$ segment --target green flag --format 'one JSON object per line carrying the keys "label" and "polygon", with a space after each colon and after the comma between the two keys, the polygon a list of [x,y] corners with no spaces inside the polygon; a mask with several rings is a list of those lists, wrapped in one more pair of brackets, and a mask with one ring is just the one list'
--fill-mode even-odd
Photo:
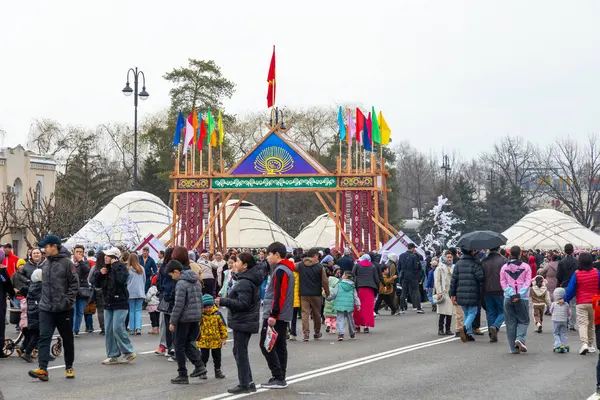
{"label": "green flag", "polygon": [[372,121],[371,133],[372,137],[372,141],[375,143],[381,143],[381,138],[380,131],[374,107],[373,105],[372,109],[372,113],[371,115],[373,116]]}

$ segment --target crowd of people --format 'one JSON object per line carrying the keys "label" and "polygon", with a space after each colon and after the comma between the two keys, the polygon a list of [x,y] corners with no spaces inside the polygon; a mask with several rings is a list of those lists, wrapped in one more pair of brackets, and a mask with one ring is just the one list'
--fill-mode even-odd
{"label": "crowd of people", "polygon": [[[287,388],[287,342],[298,340],[297,321],[301,318],[302,340],[306,342],[313,340],[321,339],[324,332],[337,334],[337,340],[354,339],[357,333],[369,334],[383,306],[396,316],[406,313],[410,301],[416,314],[425,314],[420,298],[427,298],[438,315],[438,335],[457,336],[464,342],[471,342],[481,335],[481,308],[486,311],[489,342],[497,342],[500,329],[505,325],[510,354],[527,353],[527,330],[532,313],[537,333],[542,331],[545,316],[551,317],[555,341],[553,351],[559,353],[570,352],[566,332],[578,330],[581,343],[579,354],[595,353],[600,336],[600,263],[597,252],[577,252],[568,244],[561,252],[524,251],[517,246],[482,250],[453,249],[421,256],[413,243],[403,255],[364,253],[355,258],[349,248],[342,252],[326,249],[289,249],[277,242],[260,251],[229,250],[226,254],[197,253],[180,246],[160,251],[156,261],[145,247],[140,255],[113,247],[97,251],[75,246],[70,253],[56,235],[49,235],[23,259],[16,257],[7,244],[0,253],[0,296],[21,309],[21,320],[17,327],[26,336],[17,353],[27,363],[39,363],[28,375],[48,382],[48,364],[52,359],[50,345],[55,329],[62,338],[66,379],[74,378],[75,340],[84,322],[86,332],[94,332],[92,316],[96,313],[106,347],[105,365],[131,363],[137,356],[129,336],[142,334],[142,314],[145,309],[152,323],[148,334],[157,335],[158,346],[155,352],[177,363],[177,376],[170,381],[174,384],[188,384],[190,378],[208,379],[207,363],[212,355],[215,379],[224,379],[221,350],[231,333],[233,337],[233,353],[238,371],[238,385],[228,391],[234,394],[256,391],[248,355],[248,344],[252,335],[260,333],[261,350],[272,376],[261,387],[275,389]],[[0,302],[0,313],[5,319],[7,302]],[[5,324],[0,324],[0,340],[4,342]],[[600,391],[600,361],[597,369],[598,387]],[[188,375],[187,360],[195,367]]]}

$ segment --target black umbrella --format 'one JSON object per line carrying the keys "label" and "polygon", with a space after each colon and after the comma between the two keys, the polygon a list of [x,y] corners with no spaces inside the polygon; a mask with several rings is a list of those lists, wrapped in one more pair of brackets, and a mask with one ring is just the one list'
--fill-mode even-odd
{"label": "black umbrella", "polygon": [[457,243],[457,247],[468,250],[479,250],[496,248],[506,244],[507,238],[499,233],[491,231],[474,231],[461,236]]}

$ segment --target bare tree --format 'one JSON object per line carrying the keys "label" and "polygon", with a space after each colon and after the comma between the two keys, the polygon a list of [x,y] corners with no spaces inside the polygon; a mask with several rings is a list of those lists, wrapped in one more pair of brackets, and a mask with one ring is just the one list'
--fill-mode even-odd
{"label": "bare tree", "polygon": [[54,202],[54,193],[47,197],[42,198],[40,194],[30,188],[26,195],[25,201],[22,204],[22,209],[18,210],[19,214],[18,223],[18,228],[29,231],[35,239],[35,243],[30,243],[25,235],[27,243],[30,246],[40,242],[47,234],[55,232],[54,227],[57,219],[56,208]]}
{"label": "bare tree", "polygon": [[[119,163],[121,172],[126,178],[128,182],[133,180],[134,146],[134,134],[130,126],[126,124],[118,124],[103,124],[98,127],[98,135],[106,145],[105,149],[107,157],[110,161],[114,161]],[[138,166],[143,162],[143,157],[139,157]],[[143,154],[140,150],[138,145],[138,155]]]}
{"label": "bare tree", "polygon": [[290,125],[294,128],[290,131],[291,139],[295,142],[302,146],[305,150],[310,152],[315,155],[319,155],[325,153],[328,147],[334,144],[338,130],[337,115],[337,110],[332,107],[313,107],[306,109],[296,109],[284,110],[284,116],[286,124]]}
{"label": "bare tree", "polygon": [[595,229],[600,223],[595,217],[600,203],[600,146],[597,135],[589,137],[586,143],[580,144],[571,138],[559,140],[538,155],[537,160],[538,164],[537,175],[541,181],[539,187],[546,188],[547,193],[564,204],[578,221],[591,229]]}
{"label": "bare tree", "polygon": [[233,152],[232,156],[234,160],[238,160],[246,154],[262,137],[265,133],[265,123],[267,120],[267,114],[263,112],[258,112],[256,113],[252,113],[236,119],[236,122],[229,129],[225,138],[231,144],[232,152]]}
{"label": "bare tree", "polygon": [[0,205],[0,240],[11,231],[15,224],[14,222],[15,212],[15,194],[10,192],[2,194]]}

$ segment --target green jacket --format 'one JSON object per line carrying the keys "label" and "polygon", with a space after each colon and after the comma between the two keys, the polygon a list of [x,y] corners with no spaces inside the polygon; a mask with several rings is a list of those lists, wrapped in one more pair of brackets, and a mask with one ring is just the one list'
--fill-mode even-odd
{"label": "green jacket", "polygon": [[[325,300],[324,312],[324,316],[327,317],[336,317],[337,314],[332,301]],[[328,278],[328,281],[330,290],[333,290],[337,285],[339,281],[339,279],[333,276],[332,276]]]}

